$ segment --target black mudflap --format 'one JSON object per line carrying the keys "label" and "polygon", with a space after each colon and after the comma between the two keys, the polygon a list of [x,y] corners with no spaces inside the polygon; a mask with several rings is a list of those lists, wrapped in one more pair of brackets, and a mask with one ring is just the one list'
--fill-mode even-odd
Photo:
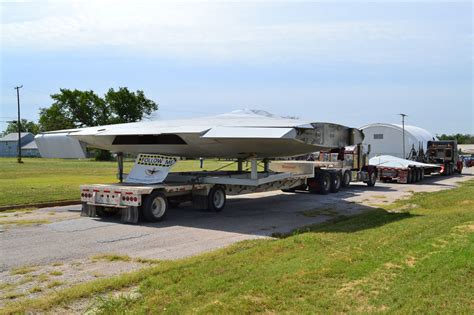
{"label": "black mudflap", "polygon": [[123,208],[121,211],[121,221],[122,223],[137,224],[139,221],[139,207],[126,207],[128,208]]}
{"label": "black mudflap", "polygon": [[206,195],[194,195],[193,194],[192,199],[193,208],[201,210],[205,210],[208,209],[208,196]]}
{"label": "black mudflap", "polygon": [[81,215],[81,216],[86,217],[84,216],[91,217],[95,217],[96,215],[96,211],[95,206],[88,206],[86,202],[82,202]]}

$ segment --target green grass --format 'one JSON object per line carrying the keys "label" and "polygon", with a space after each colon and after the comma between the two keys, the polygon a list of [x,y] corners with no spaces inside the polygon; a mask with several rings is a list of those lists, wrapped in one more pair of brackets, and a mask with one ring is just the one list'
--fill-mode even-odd
{"label": "green grass", "polygon": [[167,261],[135,272],[82,284],[36,299],[10,304],[4,312],[45,311],[57,305],[65,305],[76,299],[86,297],[94,299],[97,294],[124,290],[138,286],[138,295],[132,298],[125,295],[98,301],[98,310],[103,313],[320,313],[356,313],[379,312],[412,313],[458,313],[465,314],[474,312],[474,204],[474,180],[456,189],[433,193],[417,193],[413,197],[382,209],[376,209],[356,217],[342,218],[335,222],[314,226],[281,239],[245,241],[217,251],[178,261]]}
{"label": "green grass", "polygon": [[32,287],[29,291],[29,293],[38,293],[43,291],[43,289],[42,288],[38,286],[36,286]]}
{"label": "green grass", "polygon": [[10,220],[0,219],[0,225],[17,225],[21,226],[34,225],[47,224],[52,222],[48,220],[35,219],[33,220],[24,219],[26,220],[18,219],[20,220]]}
{"label": "green grass", "polygon": [[10,272],[10,274],[15,275],[24,275],[35,271],[39,268],[32,266],[21,266],[23,267],[13,268]]}
{"label": "green grass", "polygon": [[[70,200],[79,200],[80,196],[79,187],[82,184],[116,183],[117,162],[100,162],[89,160],[41,159],[37,158],[24,158],[24,164],[18,164],[15,158],[0,158],[0,206],[15,205],[22,205],[47,202]],[[199,160],[190,160],[188,161],[180,161],[174,166],[173,171],[190,171],[199,170]],[[231,163],[226,161],[205,160],[204,167],[208,170],[213,170]],[[124,162],[124,172],[128,173],[133,165],[133,162]],[[236,169],[235,165],[225,169]]]}
{"label": "green grass", "polygon": [[49,283],[48,283],[46,287],[47,288],[49,289],[54,288],[60,286],[64,284],[64,282],[57,281],[53,281]]}
{"label": "green grass", "polygon": [[111,262],[115,261],[119,261],[130,262],[132,259],[127,255],[112,254],[104,254],[96,255],[90,258],[94,261],[95,260],[103,260]]}

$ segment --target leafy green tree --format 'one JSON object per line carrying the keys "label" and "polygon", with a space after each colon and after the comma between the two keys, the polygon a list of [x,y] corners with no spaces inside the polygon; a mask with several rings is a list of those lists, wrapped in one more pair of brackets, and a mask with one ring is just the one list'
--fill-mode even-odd
{"label": "leafy green tree", "polygon": [[[152,113],[158,109],[158,104],[151,100],[146,98],[143,91],[139,90],[132,92],[125,87],[121,87],[117,90],[109,89],[103,98],[99,96],[92,91],[88,91],[61,89],[59,93],[51,95],[53,103],[49,108],[44,108],[40,109],[40,117],[39,122],[42,131],[46,131],[77,128],[122,123],[135,122],[149,117]],[[110,158],[110,153],[97,151],[96,158],[101,160]]]}
{"label": "leafy green tree", "polygon": [[49,108],[42,108],[40,111],[40,120],[41,130],[46,131],[75,128],[121,123],[136,122],[148,117],[158,109],[158,104],[151,100],[146,98],[142,90],[134,92],[129,91],[128,88],[121,87],[116,91],[111,87],[102,99],[92,91],[85,91],[64,89],[60,89],[60,93],[50,95],[54,102]]}
{"label": "leafy green tree", "polygon": [[[21,124],[20,122],[21,128],[20,132],[29,132],[33,134],[35,134],[39,133],[39,125],[33,122],[34,121],[29,121],[26,119],[21,119]],[[18,131],[18,125],[17,121],[11,121],[4,132],[4,136],[10,133],[17,133]]]}
{"label": "leafy green tree", "polygon": [[105,95],[105,102],[109,111],[110,115],[108,119],[110,123],[122,123],[135,122],[151,115],[153,111],[157,110],[157,105],[154,101],[147,99],[142,91],[131,92],[126,88],[121,87],[116,91],[111,87]]}
{"label": "leafy green tree", "polygon": [[64,107],[58,104],[54,104],[47,108],[40,108],[40,114],[39,123],[41,131],[48,131],[66,129],[70,129],[75,128],[75,124],[69,114]]}

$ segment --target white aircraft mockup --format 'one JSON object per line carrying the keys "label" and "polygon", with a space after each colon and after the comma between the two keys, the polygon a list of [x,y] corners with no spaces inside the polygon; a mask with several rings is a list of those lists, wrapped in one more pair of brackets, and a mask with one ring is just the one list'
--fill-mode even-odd
{"label": "white aircraft mockup", "polygon": [[307,121],[278,117],[263,111],[251,110],[238,110],[230,113],[208,117],[189,119],[162,121],[149,121],[65,130],[42,133],[35,138],[42,157],[85,158],[85,147],[90,147],[108,150],[115,152],[140,153],[156,153],[175,156],[188,157],[253,158],[265,158],[295,156],[317,151],[335,148],[340,148],[353,144],[362,143],[363,135],[360,130],[336,124]]}

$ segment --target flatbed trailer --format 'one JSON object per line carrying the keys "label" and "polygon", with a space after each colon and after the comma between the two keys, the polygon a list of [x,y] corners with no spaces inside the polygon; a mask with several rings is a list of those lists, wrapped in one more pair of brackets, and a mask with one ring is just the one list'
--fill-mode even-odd
{"label": "flatbed trailer", "polygon": [[380,181],[385,182],[392,182],[394,181],[401,184],[409,184],[419,182],[424,180],[426,175],[432,175],[441,173],[442,168],[441,166],[423,167],[418,166],[398,167],[393,167],[377,166],[378,177]]}
{"label": "flatbed trailer", "polygon": [[[418,160],[408,160],[391,157],[399,160],[399,165],[377,165],[378,175],[380,181],[387,182],[395,181],[399,183],[406,184],[415,183],[424,180],[425,176],[430,175],[437,175],[448,176],[457,173],[462,174],[463,164],[458,155],[457,145],[456,141],[428,141],[426,156],[424,153],[418,154]],[[375,159],[384,157],[375,157]]]}
{"label": "flatbed trailer", "polygon": [[[177,207],[181,202],[191,201],[194,208],[218,212],[224,209],[227,195],[237,195],[278,190],[289,191],[304,190],[308,189],[310,193],[325,194],[331,192],[338,192],[341,186],[346,186],[352,181],[366,181],[369,186],[374,186],[377,175],[366,170],[354,170],[349,167],[337,162],[311,161],[264,161],[264,170],[259,172],[257,162],[254,158],[251,162],[251,172],[242,171],[241,160],[237,171],[185,172],[170,173],[163,183],[147,185],[126,183],[81,185],[82,216],[97,216],[104,217],[120,212],[122,222],[136,224],[142,219],[153,222],[163,220],[170,207]],[[350,176],[350,181],[343,183],[343,176]]]}
{"label": "flatbed trailer", "polygon": [[147,221],[159,221],[164,218],[169,208],[178,206],[182,202],[191,201],[195,208],[218,212],[223,210],[227,195],[236,195],[277,190],[283,190],[304,185],[308,179],[314,177],[314,169],[310,163],[293,163],[292,172],[277,172],[269,169],[269,163],[265,162],[265,171],[257,172],[257,160],[251,160],[252,168],[250,172],[242,171],[186,172],[170,173],[163,183],[146,185],[125,183],[81,185],[82,216],[106,216],[121,212],[121,218],[123,223],[138,223],[141,218]]}

